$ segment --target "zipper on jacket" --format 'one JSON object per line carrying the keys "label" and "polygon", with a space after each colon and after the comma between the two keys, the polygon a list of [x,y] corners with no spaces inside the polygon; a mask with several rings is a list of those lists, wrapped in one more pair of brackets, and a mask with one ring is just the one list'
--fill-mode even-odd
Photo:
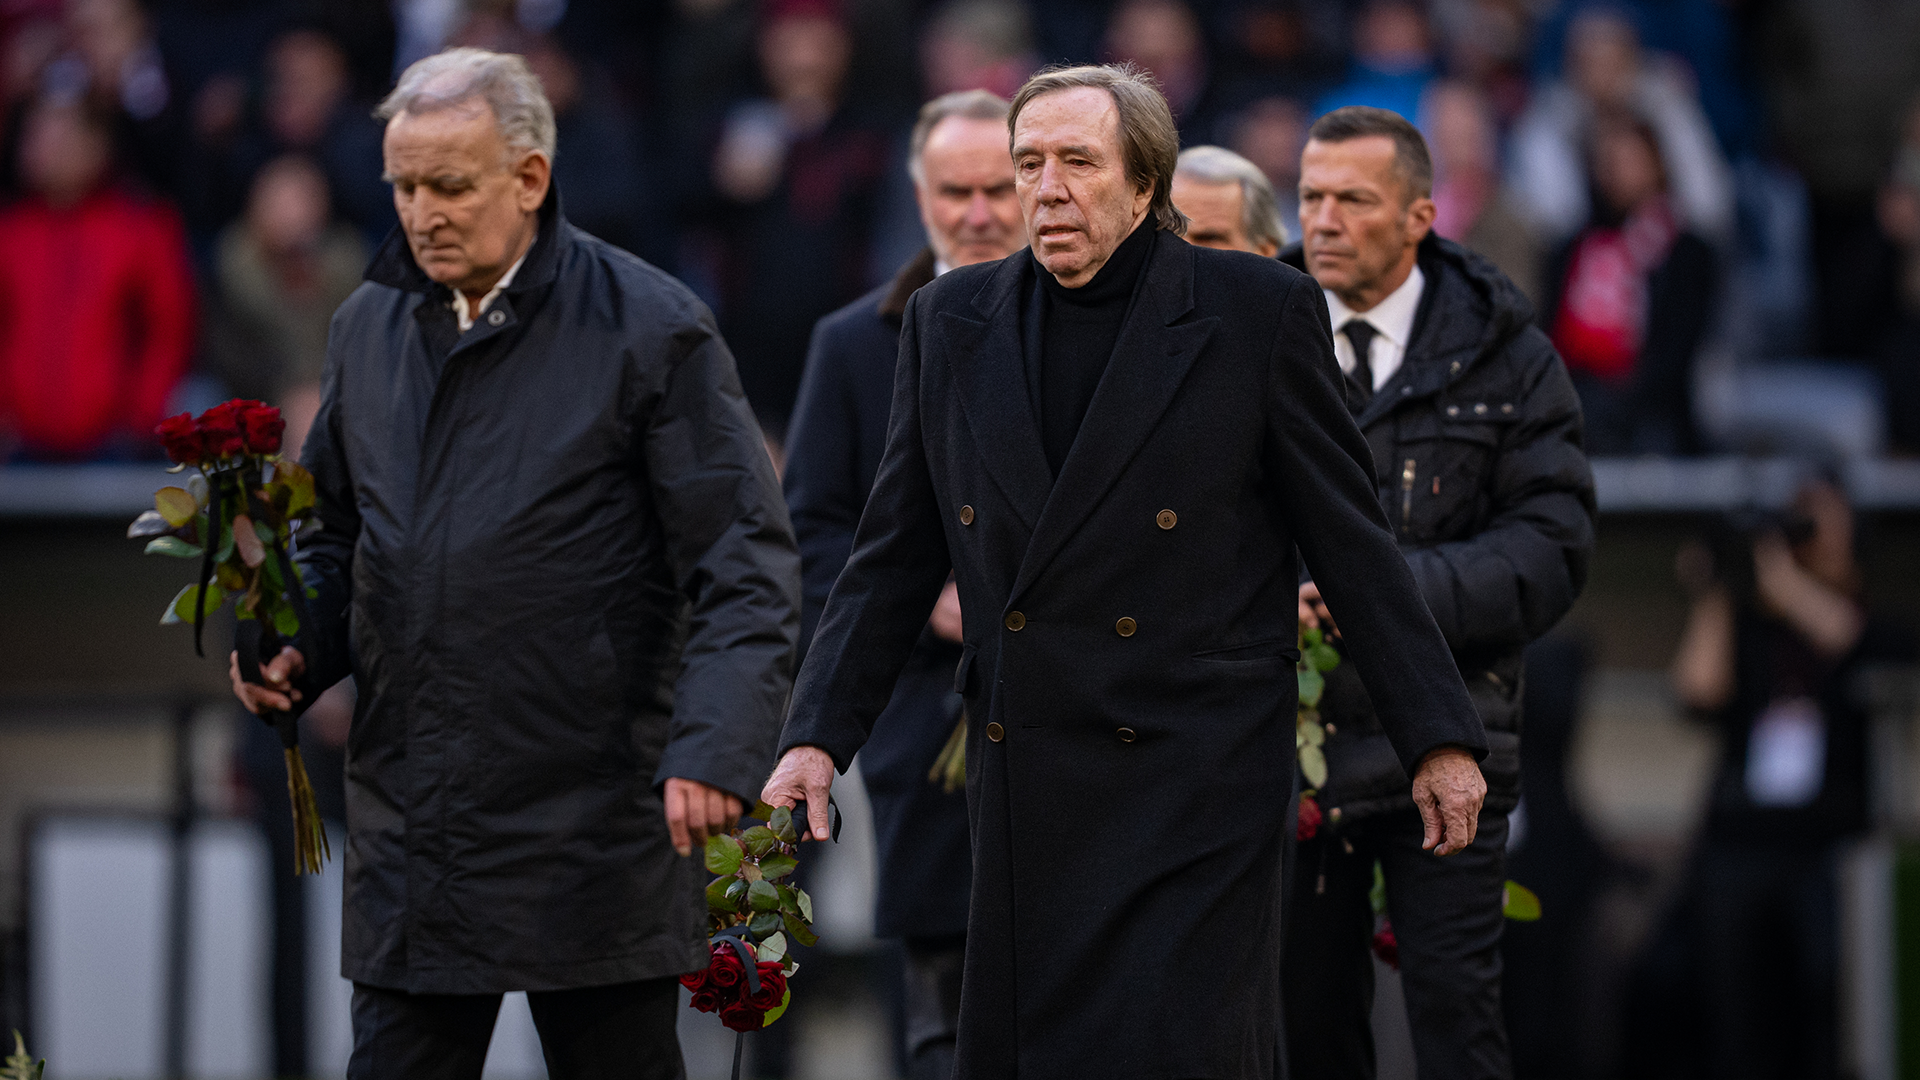
{"label": "zipper on jacket", "polygon": [[1402,494],[1401,507],[1401,525],[1403,533],[1410,531],[1410,526],[1413,492],[1416,477],[1417,465],[1416,458],[1407,458],[1404,463],[1401,481]]}

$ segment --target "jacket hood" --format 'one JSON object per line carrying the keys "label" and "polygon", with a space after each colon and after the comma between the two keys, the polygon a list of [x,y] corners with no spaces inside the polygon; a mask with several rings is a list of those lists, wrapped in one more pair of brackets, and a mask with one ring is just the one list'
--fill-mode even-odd
{"label": "jacket hood", "polygon": [[[567,228],[557,182],[550,180],[548,194],[537,212],[537,235],[518,274],[505,292],[510,295],[550,285],[557,274],[561,247],[559,237]],[[402,226],[396,225],[390,230],[371,260],[364,275],[366,281],[418,293],[444,293],[450,300],[451,290],[427,276],[414,259]]]}

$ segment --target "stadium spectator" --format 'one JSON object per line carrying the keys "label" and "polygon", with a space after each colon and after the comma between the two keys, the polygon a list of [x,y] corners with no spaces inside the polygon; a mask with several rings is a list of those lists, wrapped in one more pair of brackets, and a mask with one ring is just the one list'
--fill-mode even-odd
{"label": "stadium spectator", "polygon": [[888,159],[888,130],[846,94],[852,43],[844,18],[830,0],[778,0],[766,9],[755,44],[766,95],[737,101],[724,119],[709,167],[712,196],[708,223],[720,235],[719,320],[737,359],[741,381],[761,423],[776,442],[782,438],[795,398],[813,322],[866,290],[872,208]]}
{"label": "stadium spectator", "polygon": [[1597,112],[1626,110],[1637,114],[1654,132],[1670,178],[1673,209],[1694,232],[1717,243],[1731,234],[1734,208],[1731,173],[1684,70],[1668,58],[1644,53],[1633,25],[1619,12],[1595,8],[1576,17],[1567,30],[1566,80],[1541,86],[1513,132],[1511,189],[1525,197],[1529,217],[1548,240],[1564,239],[1580,229],[1594,211],[1583,163],[1588,134]]}
{"label": "stadium spectator", "polygon": [[209,362],[230,391],[239,396],[262,399],[279,406],[288,425],[283,443],[298,450],[317,407],[329,326],[334,311],[360,284],[369,252],[354,228],[331,220],[326,177],[309,159],[289,154],[270,163],[256,176],[245,216],[222,233],[216,250],[216,293],[209,320]]}
{"label": "stadium spectator", "polygon": [[137,196],[113,180],[110,122],[82,101],[45,101],[35,105],[25,122],[20,153],[21,178],[31,195],[0,212],[0,428],[10,428],[22,456],[32,459],[82,459],[97,455],[128,456],[151,445],[151,433],[190,357],[195,323],[194,293],[182,226],[172,208]]}
{"label": "stadium spectator", "polygon": [[69,0],[63,17],[69,50],[51,62],[42,73],[42,90],[56,99],[85,94],[99,115],[111,118],[116,156],[123,168],[156,191],[172,194],[177,176],[178,109],[173,87],[154,36],[152,24],[138,0]]}
{"label": "stadium spectator", "polygon": [[1295,222],[1298,216],[1298,190],[1301,151],[1305,145],[1309,118],[1299,101],[1291,97],[1275,95],[1255,100],[1228,125],[1230,148],[1257,165],[1272,185],[1283,222]]}
{"label": "stadium spectator", "polygon": [[1029,15],[1023,7],[1008,0],[956,0],[936,10],[923,36],[920,49],[926,93],[930,99],[952,92],[981,89],[1008,99],[1040,64],[1034,53]]}
{"label": "stadium spectator", "polygon": [[1879,193],[1879,219],[1884,235],[1899,251],[1895,321],[1882,352],[1882,374],[1887,393],[1888,432],[1894,445],[1909,452],[1920,452],[1920,99],[1910,106],[1903,130],[1904,137],[1892,168]]}
{"label": "stadium spectator", "polygon": [[1436,207],[1435,232],[1485,256],[1504,272],[1531,302],[1539,303],[1542,253],[1536,235],[1519,208],[1517,199],[1501,183],[1495,118],[1488,96],[1477,87],[1458,81],[1439,81],[1429,88],[1422,108],[1427,118],[1435,172],[1433,199]]}
{"label": "stadium spectator", "polygon": [[1573,376],[1585,410],[1587,450],[1593,454],[1690,453],[1697,450],[1692,411],[1694,360],[1706,330],[1715,286],[1715,258],[1708,243],[1690,230],[1675,209],[1659,141],[1649,125],[1631,114],[1605,113],[1591,123],[1589,183],[1595,195],[1592,221],[1549,261],[1543,323]]}
{"label": "stadium spectator", "polygon": [[1361,12],[1354,27],[1352,64],[1344,82],[1322,95],[1315,105],[1316,116],[1350,104],[1390,109],[1424,127],[1420,109],[1422,94],[1436,74],[1436,59],[1430,28],[1421,8],[1408,0],[1371,0]]}
{"label": "stadium spectator", "polygon": [[1214,114],[1210,81],[1210,67],[1202,27],[1192,8],[1182,0],[1124,0],[1113,9],[1102,44],[1107,61],[1131,62],[1151,73],[1172,110],[1184,144],[1209,141]]}

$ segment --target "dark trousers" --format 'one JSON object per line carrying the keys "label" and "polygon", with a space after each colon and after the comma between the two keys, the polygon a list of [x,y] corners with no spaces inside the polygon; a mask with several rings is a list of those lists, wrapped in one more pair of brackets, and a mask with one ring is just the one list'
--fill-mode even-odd
{"label": "dark trousers", "polygon": [[943,937],[905,939],[902,1000],[909,1080],[951,1080],[954,1074],[961,981],[965,949],[965,934]]}
{"label": "dark trousers", "polygon": [[1383,869],[1419,1076],[1424,1080],[1506,1080],[1512,1076],[1500,997],[1502,908],[1507,820],[1504,814],[1483,814],[1474,844],[1443,859],[1421,849],[1423,831],[1419,813],[1410,809],[1327,829],[1300,845],[1295,858],[1283,957],[1285,1019],[1291,1080],[1372,1080],[1376,1073],[1370,1018],[1374,987],[1371,947],[1375,921],[1369,899],[1376,859]]}
{"label": "dark trousers", "polygon": [[[684,1068],[676,1032],[679,1000],[677,979],[667,978],[580,989],[529,993],[528,999],[551,1080],[684,1080]],[[355,984],[352,1005],[354,1045],[348,1068],[348,1080],[479,1080],[503,995],[412,994]]]}

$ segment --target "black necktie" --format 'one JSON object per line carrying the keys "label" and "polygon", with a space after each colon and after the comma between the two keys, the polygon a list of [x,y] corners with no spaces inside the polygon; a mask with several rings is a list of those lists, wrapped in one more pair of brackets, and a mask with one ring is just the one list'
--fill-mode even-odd
{"label": "black necktie", "polygon": [[1378,331],[1369,323],[1359,318],[1349,319],[1340,329],[1348,339],[1354,351],[1355,364],[1347,376],[1350,404],[1356,414],[1369,403],[1374,393],[1374,381],[1370,363],[1370,346]]}

